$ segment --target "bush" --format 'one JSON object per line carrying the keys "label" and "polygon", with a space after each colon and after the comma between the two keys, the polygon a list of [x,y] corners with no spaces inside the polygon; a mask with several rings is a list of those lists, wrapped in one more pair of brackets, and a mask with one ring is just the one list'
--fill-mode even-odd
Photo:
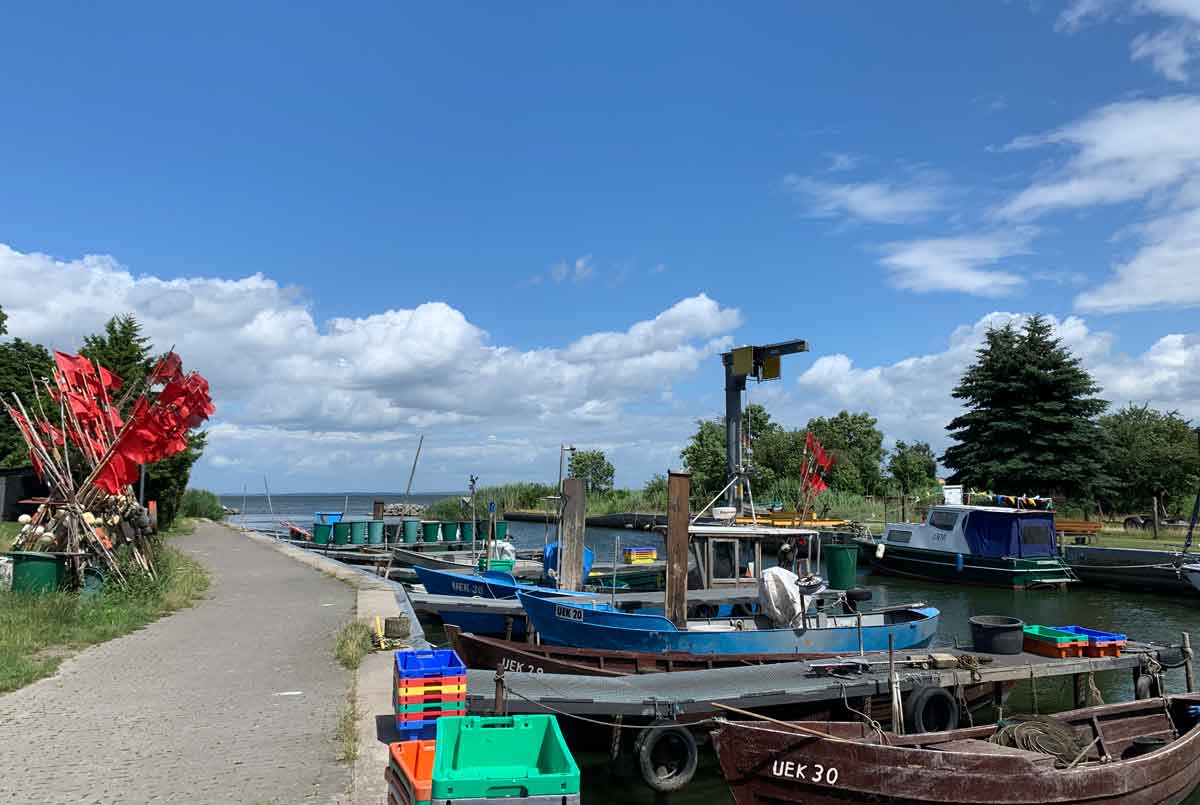
{"label": "bush", "polygon": [[188,489],[184,492],[180,505],[179,512],[183,517],[206,518],[212,520],[221,520],[224,515],[224,510],[217,495],[211,491],[200,489]]}

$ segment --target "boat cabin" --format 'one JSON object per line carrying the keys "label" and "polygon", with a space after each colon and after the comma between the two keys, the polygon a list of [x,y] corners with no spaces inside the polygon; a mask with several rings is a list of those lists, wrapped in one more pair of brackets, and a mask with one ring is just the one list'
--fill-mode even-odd
{"label": "boat cabin", "polygon": [[790,551],[783,552],[783,558],[788,561],[789,569],[795,569],[796,561],[805,559],[811,547],[820,541],[819,532],[811,529],[737,525],[693,525],[689,529],[689,589],[708,589],[741,584],[757,584],[763,570],[780,564],[781,550],[785,544],[791,545]]}
{"label": "boat cabin", "polygon": [[941,505],[930,508],[925,523],[909,524],[888,524],[882,541],[889,546],[928,550],[979,557],[1030,558],[1057,556],[1059,552],[1053,512],[1012,508],[960,505]]}

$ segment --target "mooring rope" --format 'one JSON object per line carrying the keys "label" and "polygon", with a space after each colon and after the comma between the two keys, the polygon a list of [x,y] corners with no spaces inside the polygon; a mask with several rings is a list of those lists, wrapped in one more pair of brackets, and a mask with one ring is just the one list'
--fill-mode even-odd
{"label": "mooring rope", "polygon": [[1021,717],[1017,716],[1000,725],[994,734],[988,739],[990,743],[1055,756],[1064,764],[1072,764],[1089,748],[1083,745],[1069,726],[1048,716]]}
{"label": "mooring rope", "polygon": [[[638,731],[646,731],[666,728],[665,725],[628,725],[612,721],[603,721],[563,711],[526,696],[519,692],[506,687],[504,691],[555,714],[604,727]],[[715,717],[709,717],[704,719],[687,723],[686,727],[697,726],[709,723],[715,723],[719,720]]]}

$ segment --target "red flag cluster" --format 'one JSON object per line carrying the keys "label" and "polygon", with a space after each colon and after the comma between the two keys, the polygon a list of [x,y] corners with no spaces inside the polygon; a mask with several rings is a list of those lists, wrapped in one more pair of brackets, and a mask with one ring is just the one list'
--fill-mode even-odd
{"label": "red flag cluster", "polygon": [[827,454],[820,442],[812,433],[808,432],[806,436],[806,454],[808,458],[803,465],[801,476],[801,486],[805,493],[811,493],[814,497],[827,489],[828,485],[823,475],[832,468],[835,460],[833,456]]}
{"label": "red flag cluster", "polygon": [[129,420],[112,446],[111,455],[94,473],[94,485],[113,495],[138,480],[139,465],[156,462],[181,452],[187,447],[187,431],[199,425],[215,412],[207,381],[196,372],[184,374],[179,356],[172,352],[161,361],[150,376],[150,382],[166,384],[152,403],[144,396],[138,399],[129,415]]}

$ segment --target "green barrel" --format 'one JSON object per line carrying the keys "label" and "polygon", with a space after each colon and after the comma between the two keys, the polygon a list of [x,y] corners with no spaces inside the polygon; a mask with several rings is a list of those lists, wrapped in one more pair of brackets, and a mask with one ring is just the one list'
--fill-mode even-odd
{"label": "green barrel", "polygon": [[854,545],[831,544],[822,546],[822,551],[825,557],[829,588],[839,590],[845,590],[856,586],[858,548]]}
{"label": "green barrel", "polygon": [[497,540],[507,540],[507,531],[508,525],[506,521],[502,520],[497,520],[495,525],[496,531],[495,536]]}
{"label": "green barrel", "polygon": [[459,521],[459,531],[460,539],[464,541],[471,541],[474,536],[474,523],[471,521]]}
{"label": "green barrel", "polygon": [[384,543],[384,522],[381,520],[372,520],[367,523],[368,531],[368,543],[374,545]]}
{"label": "green barrel", "polygon": [[424,542],[429,543],[437,542],[439,533],[440,523],[436,521],[423,521],[421,523]]}
{"label": "green barrel", "polygon": [[351,521],[351,540],[352,544],[359,545],[366,544],[367,540],[367,521],[363,520]]}
{"label": "green barrel", "polygon": [[65,572],[65,565],[60,559],[52,554],[41,552],[17,551],[7,554],[13,559],[12,572],[12,591],[16,593],[41,594],[55,591],[61,586]]}
{"label": "green barrel", "polygon": [[332,541],[334,545],[345,545],[349,543],[351,532],[351,523],[340,521],[333,524],[333,529],[332,533],[333,537]]}
{"label": "green barrel", "polygon": [[403,521],[403,541],[406,543],[413,543],[418,542],[421,524],[419,520],[411,519],[407,519]]}
{"label": "green barrel", "polygon": [[316,522],[312,524],[313,543],[318,544],[325,545],[329,544],[331,537],[334,524],[321,522]]}
{"label": "green barrel", "polygon": [[442,537],[444,541],[453,541],[457,540],[459,523],[456,521],[444,521],[441,523]]}

